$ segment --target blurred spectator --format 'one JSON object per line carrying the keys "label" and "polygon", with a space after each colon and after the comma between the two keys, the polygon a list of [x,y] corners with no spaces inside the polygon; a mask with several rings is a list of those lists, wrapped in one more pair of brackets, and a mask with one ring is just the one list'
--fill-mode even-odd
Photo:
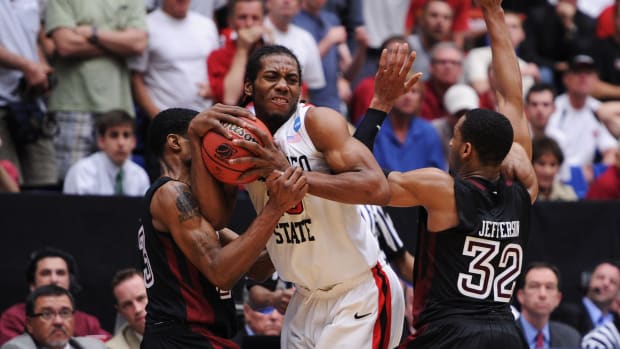
{"label": "blurred spectator", "polygon": [[559,171],[564,159],[562,151],[556,141],[545,136],[534,138],[532,145],[532,164],[537,177],[539,189],[538,200],[543,201],[574,201],[578,199],[577,195],[571,186],[564,184],[559,180],[557,175]]}
{"label": "blurred spectator", "polygon": [[428,79],[424,84],[424,98],[422,104],[420,113],[423,118],[430,120],[450,115],[443,104],[444,94],[450,87],[458,82],[462,75],[463,53],[454,43],[448,42],[443,42],[434,46],[431,52],[431,60]]}
{"label": "blurred spectator", "polygon": [[[411,1],[407,0],[375,1],[377,0],[362,0],[363,17],[368,37],[368,44],[370,48],[378,49],[386,39],[395,35],[405,35],[405,23],[407,14]],[[377,58],[381,55],[379,51]]]}
{"label": "blurred spectator", "polygon": [[473,88],[466,84],[455,84],[447,90],[443,98],[443,103],[449,115],[432,120],[432,124],[435,128],[440,138],[444,157],[446,163],[448,162],[449,142],[453,136],[454,128],[459,118],[471,109],[479,108],[479,97]]}
{"label": "blurred spectator", "polygon": [[114,195],[143,196],[150,185],[148,176],[143,168],[133,162],[130,158],[136,143],[133,118],[121,109],[101,114],[96,123],[97,141],[100,151],[80,160],[70,168],[64,182],[63,193],[67,194],[88,195]]}
{"label": "blurred spectator", "polygon": [[270,278],[262,282],[258,282],[246,277],[246,289],[253,303],[257,307],[272,307],[278,310],[281,314],[285,314],[286,309],[291,298],[295,291],[292,283],[281,280],[275,271]]}
{"label": "blurred spectator", "polygon": [[0,160],[0,192],[19,192],[19,174],[14,164],[7,160]]}
{"label": "blurred spectator", "polygon": [[[77,280],[77,266],[73,256],[61,250],[50,247],[46,247],[32,252],[30,258],[27,268],[26,276],[29,288],[31,292],[36,288],[50,284],[59,286],[68,290],[71,289],[73,294],[79,291],[80,287]],[[0,317],[0,344],[4,343],[10,339],[24,333],[26,322],[26,304],[22,303],[18,303],[5,310]],[[91,315],[75,309],[75,336],[95,336],[105,341],[111,337],[109,333],[102,329],[98,319]]]}
{"label": "blurred spectator", "polygon": [[[568,70],[562,78],[567,92],[557,97],[555,101],[555,112],[551,115],[545,133],[555,139],[560,146],[565,157],[565,161],[560,172],[560,178],[564,181],[571,180],[570,167],[588,167],[592,165],[597,151],[602,154],[602,161],[607,164],[613,164],[615,160],[615,153],[617,145],[617,141],[597,118],[595,114],[601,103],[590,96],[596,80],[596,73],[593,60],[590,56],[578,55],[573,58]],[[586,180],[589,184],[593,176],[585,171]]]}
{"label": "blurred spectator", "polygon": [[265,27],[271,30],[274,38],[274,43],[289,48],[297,57],[301,66],[303,82],[310,91],[310,100],[312,103],[312,91],[323,88],[326,84],[319,51],[318,47],[315,40],[309,32],[292,23],[293,19],[300,11],[300,0],[266,0],[266,6],[268,10],[268,17],[264,20]]}
{"label": "blurred spectator", "polygon": [[525,113],[529,123],[533,138],[536,138],[545,136],[545,130],[550,117],[555,110],[555,106],[554,102],[555,96],[555,90],[552,85],[544,83],[539,83],[532,86],[527,92],[525,98]]}
{"label": "blurred spectator", "polygon": [[75,313],[75,304],[72,294],[65,288],[52,284],[37,288],[31,292],[26,301],[25,309],[27,318],[26,323],[27,332],[11,340],[3,345],[1,349],[35,349],[39,348],[56,349],[76,348],[89,349],[105,349],[104,345],[97,339],[85,337],[74,337]]}
{"label": "blurred spectator", "polygon": [[614,165],[610,165],[590,186],[585,199],[594,200],[613,200],[620,199],[620,145],[616,151],[616,160]]}
{"label": "blurred spectator", "polygon": [[117,311],[128,322],[119,329],[114,337],[105,344],[108,349],[139,349],[143,334],[145,329],[146,307],[148,301],[142,273],[133,268],[118,270],[112,280],[112,289],[116,302],[115,307]]}
{"label": "blurred spectator", "polygon": [[613,4],[603,9],[597,18],[596,32],[596,36],[601,39],[614,35],[616,25],[615,20],[617,8],[620,1],[616,0]]}
{"label": "blurred spectator", "polygon": [[147,39],[144,4],[140,1],[130,0],[119,0],[114,2],[70,0],[55,0],[48,3],[45,24],[45,33],[53,39],[56,49],[56,58],[53,65],[58,79],[58,84],[52,91],[49,101],[49,109],[53,112],[61,131],[55,140],[59,179],[63,180],[68,168],[78,160],[88,155],[95,150],[94,123],[96,119],[96,114],[115,109],[122,109],[132,115],[134,110],[131,93],[129,71],[125,58],[142,54],[147,44]]}
{"label": "blurred spectator", "polygon": [[230,105],[237,105],[242,95],[245,70],[249,55],[256,49],[264,44],[272,41],[269,37],[269,33],[263,25],[264,4],[262,0],[231,0],[228,4],[229,8],[228,13],[229,29],[224,29],[221,34],[222,47],[211,52],[207,61],[209,80],[214,101]]}
{"label": "blurred spectator", "polygon": [[[469,51],[464,60],[463,69],[465,82],[471,85],[476,90],[478,94],[483,94],[491,89],[488,76],[489,67],[492,59],[491,50],[489,46],[475,48]],[[505,12],[505,18],[506,24],[509,31],[511,42],[516,51],[525,38],[525,34],[522,24],[522,15],[512,12]],[[534,81],[539,79],[539,71],[537,65],[533,63],[526,63],[523,59],[518,58],[521,71],[523,86],[523,91],[526,91],[533,85]]]}
{"label": "blurred spectator", "polygon": [[524,24],[526,38],[520,48],[520,57],[526,61],[536,63],[541,71],[541,81],[559,83],[561,74],[567,70],[569,60],[574,56],[583,52],[589,52],[593,41],[595,26],[594,20],[577,9],[575,0],[558,0],[556,5],[547,3],[533,8],[528,14]]}
{"label": "blurred spectator", "polygon": [[593,57],[596,65],[599,78],[592,93],[595,98],[606,100],[620,100],[620,67],[618,63],[620,60],[620,6],[613,6],[613,16],[614,24],[612,35],[596,41],[593,46]]}
{"label": "blurred spectator", "polygon": [[149,39],[147,48],[141,56],[130,61],[132,88],[138,105],[149,118],[153,118],[160,110],[172,107],[183,107],[198,110],[204,110],[212,104],[210,87],[207,81],[207,68],[205,63],[209,53],[218,47],[217,28],[212,20],[199,14],[189,11],[189,0],[163,0],[162,7],[149,14],[147,18]]}
{"label": "blurred spectator", "polygon": [[3,143],[0,147],[0,159],[7,159],[16,166],[25,185],[55,185],[58,179],[55,153],[53,142],[53,129],[46,127],[53,125],[46,113],[46,109],[41,96],[52,88],[52,70],[47,63],[37,42],[40,26],[39,4],[37,0],[25,0],[21,1],[0,1],[0,137]]}
{"label": "blurred spectator", "polygon": [[339,17],[341,22],[345,27],[347,32],[348,44],[353,51],[355,48],[354,42],[363,42],[365,46],[368,46],[368,36],[365,25],[362,8],[362,0],[327,0],[324,9],[333,13]]}
{"label": "blurred spectator", "polygon": [[275,308],[271,306],[263,306],[256,304],[251,295],[246,289],[244,292],[244,302],[243,307],[244,321],[245,325],[236,335],[233,340],[242,347],[246,336],[280,336],[283,322],[284,315]]}
{"label": "blurred spectator", "polygon": [[413,66],[413,71],[424,73],[422,79],[426,81],[429,77],[430,52],[433,47],[440,42],[452,40],[452,23],[454,15],[453,10],[447,2],[440,0],[429,0],[422,9],[417,27],[414,33],[408,37],[408,41],[412,50],[416,51],[416,59]]}
{"label": "blurred spectator", "polygon": [[[226,0],[194,0],[190,2],[189,10],[198,13],[208,18],[215,20],[214,18],[216,11],[225,6],[228,1]],[[165,0],[144,0],[148,12],[152,12],[162,5]]]}
{"label": "blurred spectator", "polygon": [[562,296],[560,289],[560,277],[558,268],[545,262],[533,262],[523,271],[516,296],[521,307],[521,314],[516,324],[522,330],[527,343],[530,348],[579,348],[581,337],[577,330],[565,324],[550,320],[550,313],[559,306]]}
{"label": "blurred spectator", "polygon": [[[601,14],[603,10],[614,3],[614,0],[577,0],[577,5],[578,9],[588,16],[595,19]],[[553,3],[558,0],[548,0]]]}
{"label": "blurred spectator", "polygon": [[567,324],[578,330],[582,336],[594,328],[609,322],[618,321],[618,315],[612,311],[612,305],[618,294],[620,287],[620,271],[615,263],[605,261],[598,264],[592,273],[585,292],[585,296],[577,303],[562,303],[558,309],[552,315],[553,319]]}
{"label": "blurred spectator", "polygon": [[[357,125],[365,114],[371,102],[374,92],[374,85],[375,77],[374,74],[362,79],[355,88],[351,99],[349,111],[349,118],[352,124]],[[399,44],[407,43],[406,38],[402,35],[397,35],[388,38],[384,41],[379,50],[382,51],[385,49],[392,50]],[[375,72],[378,68],[378,60],[377,62],[377,66],[373,67]]]}
{"label": "blurred spectator", "polygon": [[405,172],[411,170],[428,167],[434,167],[446,170],[446,163],[443,156],[440,138],[430,122],[419,116],[420,108],[424,93],[422,82],[418,82],[410,91],[396,99],[393,106],[376,137],[373,152],[377,161],[381,167],[385,169]]}
{"label": "blurred spectator", "polygon": [[[453,15],[451,18],[452,36],[452,40],[459,48],[463,48],[464,46],[465,35],[468,29],[469,15],[472,1],[468,0],[440,0],[441,2],[445,2],[451,7]],[[411,2],[407,16],[407,20],[406,27],[410,30],[420,24],[415,21],[423,16],[424,8],[431,2],[437,0],[417,0]]]}
{"label": "blurred spectator", "polygon": [[326,84],[320,89],[309,89],[313,105],[329,107],[345,114],[347,113],[342,107],[342,103],[348,101],[351,96],[351,90],[347,81],[340,81],[342,75],[351,63],[351,54],[347,45],[347,35],[346,30],[336,15],[323,9],[325,0],[301,0],[301,10],[293,19],[294,24],[307,31],[312,35],[318,48]]}

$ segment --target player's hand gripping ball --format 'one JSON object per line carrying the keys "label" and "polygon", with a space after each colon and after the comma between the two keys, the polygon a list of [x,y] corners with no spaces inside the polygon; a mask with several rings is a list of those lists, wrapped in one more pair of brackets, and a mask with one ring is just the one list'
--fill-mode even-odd
{"label": "player's hand gripping ball", "polygon": [[[226,122],[222,124],[230,133],[234,139],[228,139],[214,131],[207,132],[203,138],[202,143],[202,158],[207,168],[216,179],[224,183],[231,184],[242,184],[249,183],[257,179],[258,175],[240,180],[238,177],[251,167],[251,164],[229,164],[228,160],[238,158],[255,156],[244,148],[236,146],[232,141],[235,139],[241,139],[263,145],[259,137],[255,134],[250,129],[241,127],[237,125]],[[249,119],[245,119],[246,122],[251,123],[261,129],[271,138],[270,130],[258,119],[253,120]]]}

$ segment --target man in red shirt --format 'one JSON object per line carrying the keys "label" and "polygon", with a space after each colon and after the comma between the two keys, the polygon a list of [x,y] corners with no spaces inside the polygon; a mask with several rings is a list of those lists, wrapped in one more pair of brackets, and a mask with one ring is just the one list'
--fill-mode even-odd
{"label": "man in red shirt", "polygon": [[212,52],[207,59],[208,77],[214,101],[230,105],[236,105],[243,92],[244,75],[249,55],[254,50],[264,44],[265,38],[269,36],[268,31],[263,25],[264,9],[262,0],[230,0],[229,5],[229,28],[223,30],[221,34],[222,44],[221,48]]}

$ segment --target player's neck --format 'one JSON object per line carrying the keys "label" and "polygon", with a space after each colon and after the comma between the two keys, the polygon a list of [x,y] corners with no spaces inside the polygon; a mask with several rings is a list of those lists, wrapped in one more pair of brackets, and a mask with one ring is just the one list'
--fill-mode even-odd
{"label": "player's neck", "polygon": [[460,177],[465,179],[468,178],[481,178],[490,182],[494,182],[498,180],[500,175],[499,168],[495,167],[478,167],[470,169],[464,168],[456,174]]}
{"label": "player's neck", "polygon": [[190,169],[182,163],[180,159],[175,158],[173,159],[167,159],[167,161],[162,162],[162,171],[161,175],[167,177],[171,178],[178,181],[183,182],[189,185],[190,181]]}

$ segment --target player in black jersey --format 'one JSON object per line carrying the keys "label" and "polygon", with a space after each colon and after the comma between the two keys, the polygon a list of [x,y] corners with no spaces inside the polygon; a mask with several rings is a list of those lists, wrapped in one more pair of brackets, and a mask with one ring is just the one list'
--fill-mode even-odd
{"label": "player in black jersey", "polygon": [[[161,158],[162,176],[154,182],[146,195],[141,227],[138,236],[149,302],[147,308],[146,328],[141,348],[238,348],[231,340],[236,330],[234,302],[229,291],[237,281],[258,259],[282,214],[301,200],[307,191],[307,184],[300,168],[291,168],[284,172],[274,172],[265,180],[271,194],[267,205],[243,235],[239,236],[224,227],[230,216],[232,202],[223,199],[235,188],[220,184],[210,176],[201,159],[201,138],[210,128],[227,135],[219,121],[228,121],[241,126],[245,124],[238,116],[254,117],[243,108],[217,105],[197,116],[197,111],[176,108],[162,111],[151,122],[149,131],[150,147]],[[265,277],[273,271],[271,264],[266,261]],[[250,125],[255,132],[262,132]]]}
{"label": "player in black jersey", "polygon": [[[493,57],[492,68],[497,87],[498,112],[479,109],[469,111],[456,123],[454,135],[450,143],[450,160],[451,175],[437,169],[422,169],[404,173],[392,172],[387,175],[391,193],[390,206],[423,206],[414,272],[414,286],[415,290],[413,311],[415,332],[402,346],[408,348],[477,348],[527,348],[521,333],[517,328],[509,306],[516,280],[520,273],[529,231],[529,210],[537,195],[536,177],[531,164],[531,141],[527,124],[523,111],[521,76],[514,50],[511,45],[500,0],[476,0],[483,13],[490,39]],[[368,144],[375,132],[374,125],[380,125],[383,115],[370,109],[356,135]]]}

